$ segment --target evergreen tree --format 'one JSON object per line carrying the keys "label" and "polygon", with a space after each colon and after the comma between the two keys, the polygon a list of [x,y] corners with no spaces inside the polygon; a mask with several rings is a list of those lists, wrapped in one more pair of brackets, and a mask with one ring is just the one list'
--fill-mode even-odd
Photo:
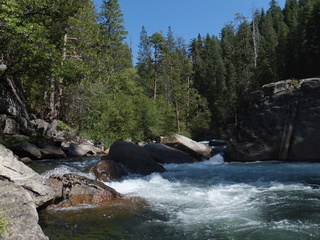
{"label": "evergreen tree", "polygon": [[125,38],[126,40],[127,31],[125,30],[123,16],[118,0],[103,0],[101,8],[100,17],[100,21],[103,43],[104,41],[104,51],[112,58],[110,63],[113,68],[114,72],[119,72],[123,69],[128,67],[132,67],[132,59],[131,52],[127,44],[124,43]]}
{"label": "evergreen tree", "polygon": [[308,57],[308,66],[306,70],[310,76],[318,76],[320,73],[320,68],[319,70],[320,62],[320,27],[319,29],[320,23],[320,1],[314,1],[312,8],[310,17],[308,18],[307,19],[306,30],[305,28],[306,33],[305,38],[306,36],[306,53]]}
{"label": "evergreen tree", "polygon": [[152,85],[153,68],[152,63],[152,55],[151,51],[150,40],[146,30],[144,26],[143,26],[140,34],[140,38],[138,56],[138,61],[136,67],[138,71],[139,79],[139,85],[143,87],[144,90],[146,95],[147,95],[151,98],[153,90]]}
{"label": "evergreen tree", "polygon": [[152,49],[153,76],[153,97],[154,101],[157,97],[157,96],[159,89],[159,77],[161,74],[163,70],[162,68],[162,64],[167,47],[166,41],[162,34],[160,33],[155,33],[151,35],[150,39],[150,43],[153,50]]}

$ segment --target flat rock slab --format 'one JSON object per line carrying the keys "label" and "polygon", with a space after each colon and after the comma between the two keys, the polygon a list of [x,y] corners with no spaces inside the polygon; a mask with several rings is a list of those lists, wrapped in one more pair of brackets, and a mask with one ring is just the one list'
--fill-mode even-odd
{"label": "flat rock slab", "polygon": [[44,179],[37,173],[14,157],[13,153],[0,144],[0,176],[18,185],[22,186],[25,190],[29,192],[35,203],[37,207],[38,207],[53,199],[54,197],[54,192],[52,188],[46,184]]}

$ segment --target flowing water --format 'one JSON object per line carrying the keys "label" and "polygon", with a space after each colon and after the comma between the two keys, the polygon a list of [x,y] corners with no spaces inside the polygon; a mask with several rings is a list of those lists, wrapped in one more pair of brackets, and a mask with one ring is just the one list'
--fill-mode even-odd
{"label": "flowing water", "polygon": [[[155,173],[148,176],[131,175],[119,182],[108,183],[109,186],[133,199],[123,202],[115,202],[107,206],[98,207],[86,206],[61,210],[46,210],[40,214],[40,223],[45,233],[52,240],[73,240],[79,239],[90,240],[125,239],[186,240],[233,239],[272,240],[291,239],[295,240],[320,239],[320,163],[288,163],[276,162],[234,163],[224,163],[222,157],[218,155],[205,162],[189,164],[165,164],[166,172],[161,174]],[[65,173],[70,172],[79,173],[91,178],[94,177],[87,170],[100,159],[96,158],[82,158],[77,159],[54,161],[43,161],[35,163],[33,168],[46,176],[55,173]]]}

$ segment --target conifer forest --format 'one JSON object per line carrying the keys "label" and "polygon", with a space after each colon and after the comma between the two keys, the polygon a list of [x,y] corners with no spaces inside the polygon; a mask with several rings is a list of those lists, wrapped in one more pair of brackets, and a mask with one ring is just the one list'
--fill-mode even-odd
{"label": "conifer forest", "polygon": [[275,0],[271,0],[268,9],[253,9],[250,20],[239,14],[222,28],[219,36],[210,35],[196,36],[189,42],[180,37],[175,37],[174,30],[169,25],[165,35],[161,32],[149,33],[145,27],[141,26],[138,57],[134,62],[129,44],[120,5],[117,0],[104,0],[101,8],[97,10],[92,0],[2,0],[0,7],[0,64],[5,64],[7,69],[0,71],[0,81],[9,78],[18,77],[21,82],[30,112],[48,121],[56,120],[69,126],[80,134],[109,145],[115,141],[130,139],[134,141],[143,140],[174,133],[179,133],[198,139],[204,136],[206,131],[219,134],[239,121],[250,101],[250,93],[258,89],[263,85],[285,79],[299,79],[320,76],[320,0],[287,0],[283,10]]}

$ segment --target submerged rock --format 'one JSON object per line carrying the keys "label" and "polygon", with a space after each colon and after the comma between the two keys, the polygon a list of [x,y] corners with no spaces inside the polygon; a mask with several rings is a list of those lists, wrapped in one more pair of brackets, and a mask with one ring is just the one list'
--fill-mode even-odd
{"label": "submerged rock", "polygon": [[201,143],[199,143],[193,140],[182,135],[176,134],[171,136],[162,138],[161,143],[171,147],[174,148],[178,149],[187,153],[192,157],[200,161],[211,158],[211,156],[212,148]]}
{"label": "submerged rock", "polygon": [[276,160],[299,161],[303,160],[312,161],[320,161],[320,149],[318,145],[320,138],[320,78],[297,81],[289,80],[269,84],[262,87],[261,90],[251,94],[254,101],[249,109],[245,118],[237,127],[228,145],[226,155],[226,161],[247,161]]}

